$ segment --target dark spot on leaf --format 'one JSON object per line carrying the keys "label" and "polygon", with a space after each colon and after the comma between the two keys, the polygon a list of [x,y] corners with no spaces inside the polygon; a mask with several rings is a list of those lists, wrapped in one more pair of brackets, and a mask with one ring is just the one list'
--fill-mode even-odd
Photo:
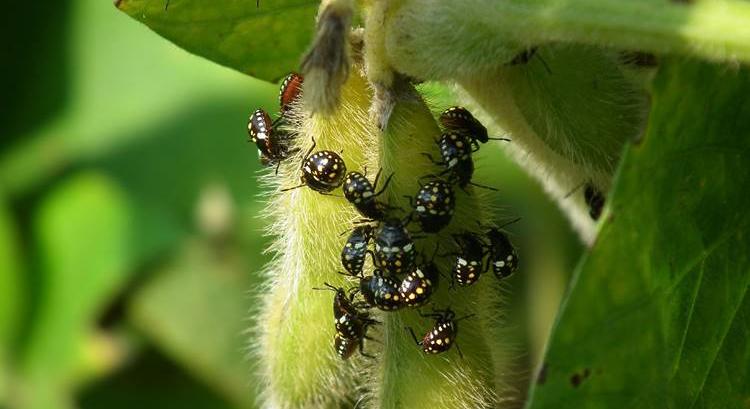
{"label": "dark spot on leaf", "polygon": [[589,368],[585,368],[581,374],[577,373],[575,373],[571,376],[570,381],[571,385],[575,388],[577,388],[584,380],[588,378],[591,372]]}
{"label": "dark spot on leaf", "polygon": [[574,387],[578,387],[582,381],[582,379],[580,375],[576,373],[572,375],[570,379],[571,385]]}
{"label": "dark spot on leaf", "polygon": [[118,8],[119,8],[122,2],[122,0],[114,0],[114,6]]}

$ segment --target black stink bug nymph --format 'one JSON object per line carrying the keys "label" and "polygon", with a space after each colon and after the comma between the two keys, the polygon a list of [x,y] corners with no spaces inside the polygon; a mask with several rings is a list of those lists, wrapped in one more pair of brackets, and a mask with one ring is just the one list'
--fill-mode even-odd
{"label": "black stink bug nymph", "polygon": [[256,109],[251,115],[248,124],[248,131],[251,141],[256,144],[263,162],[270,164],[278,163],[289,155],[288,145],[284,143],[284,139],[290,138],[282,138],[282,133],[274,130],[274,125],[271,121],[271,119],[267,112],[261,109]]}
{"label": "black stink bug nymph", "polygon": [[437,267],[432,261],[422,266],[417,267],[403,279],[399,288],[399,293],[405,305],[409,307],[418,307],[424,305],[429,299],[438,286],[440,273]]}
{"label": "black stink bug nymph", "polygon": [[375,269],[373,276],[363,277],[360,282],[360,290],[367,304],[376,308],[387,311],[393,311],[404,307],[403,300],[399,292],[399,283],[393,278],[389,276],[385,276],[382,271]]}
{"label": "black stink bug nymph", "polygon": [[487,234],[490,243],[489,250],[489,261],[492,267],[494,273],[498,279],[502,279],[511,275],[518,267],[518,257],[517,252],[505,233],[496,228],[491,228]]}
{"label": "black stink bug nymph", "polygon": [[309,186],[313,190],[323,194],[329,193],[340,186],[343,182],[346,171],[346,165],[342,158],[335,152],[327,150],[312,152],[316,145],[313,139],[313,144],[306,154],[301,166],[301,184],[294,187],[284,189],[281,191],[288,191],[305,186]]}
{"label": "black stink bug nymph", "polygon": [[485,143],[489,141],[487,130],[465,107],[455,106],[449,108],[442,113],[439,118],[439,121],[446,130],[459,132],[468,134],[471,138],[480,142]]}
{"label": "black stink bug nymph", "polygon": [[354,228],[348,238],[341,254],[341,261],[344,268],[351,276],[359,276],[362,272],[368,250],[367,246],[371,238],[372,232],[372,226],[368,225],[362,225]]}
{"label": "black stink bug nymph", "polygon": [[454,282],[458,283],[459,286],[469,286],[475,283],[480,277],[484,270],[483,265],[483,260],[485,253],[485,244],[475,233],[465,232],[454,236],[454,240],[461,251],[456,256],[456,261],[451,275]]}
{"label": "black stink bug nymph", "polygon": [[426,184],[419,189],[415,198],[414,209],[419,223],[423,231],[427,233],[434,233],[441,230],[450,223],[455,209],[455,195],[452,186],[448,183],[441,180],[436,180]]}
{"label": "black stink bug nymph", "polygon": [[334,337],[334,347],[337,354],[342,360],[346,360],[352,356],[357,349],[359,349],[360,354],[368,358],[375,359],[375,357],[364,352],[364,339],[371,339],[366,336],[358,338],[347,338],[337,331]]}
{"label": "black stink bug nymph", "polygon": [[471,138],[465,134],[453,131],[443,133],[437,143],[442,160],[438,161],[432,158],[428,153],[423,154],[436,164],[444,167],[444,171],[440,174],[448,174],[451,182],[456,183],[463,189],[470,184],[474,171],[474,165],[471,155],[473,150]]}
{"label": "black stink bug nymph", "polygon": [[376,192],[378,182],[381,172],[379,171],[376,176],[374,183],[369,182],[365,175],[358,172],[351,172],[347,174],[342,188],[346,199],[355,206],[360,213],[365,217],[372,220],[382,220],[384,216],[384,209],[386,206],[376,200],[377,196],[381,195],[388,185],[393,175],[389,176],[381,189]]}
{"label": "black stink bug nymph", "polygon": [[334,319],[336,331],[334,339],[334,346],[337,354],[344,360],[349,358],[358,347],[363,356],[370,356],[363,352],[363,345],[364,339],[369,339],[366,334],[368,327],[378,322],[369,318],[369,313],[365,311],[360,312],[354,302],[354,298],[358,290],[353,288],[348,296],[343,288],[337,288],[325,282],[326,288],[315,288],[319,290],[331,289],[335,293],[333,305]]}
{"label": "black stink bug nymph", "polygon": [[416,257],[416,252],[412,238],[405,226],[407,224],[398,219],[387,219],[380,223],[374,238],[375,246],[373,254],[374,265],[388,275],[395,275],[411,271]]}
{"label": "black stink bug nymph", "polygon": [[455,106],[447,109],[440,115],[439,120],[444,129],[450,131],[454,131],[465,134],[472,139],[473,145],[477,142],[486,143],[490,140],[495,140],[510,141],[506,138],[489,138],[486,127],[479,122],[465,107]]}
{"label": "black stink bug nymph", "polygon": [[[448,351],[455,343],[458,330],[458,322],[474,315],[472,314],[455,320],[455,313],[449,309],[440,311],[436,311],[431,314],[419,314],[425,317],[430,317],[435,320],[433,326],[423,337],[421,342],[416,336],[411,328],[408,328],[416,344],[422,347],[424,352],[430,354],[438,354]],[[460,353],[460,348],[457,346]]]}

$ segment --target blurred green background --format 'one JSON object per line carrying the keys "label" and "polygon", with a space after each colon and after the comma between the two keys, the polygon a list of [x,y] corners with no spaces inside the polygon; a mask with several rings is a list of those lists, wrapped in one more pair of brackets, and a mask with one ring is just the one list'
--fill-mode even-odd
{"label": "blurred green background", "polygon": [[[255,180],[260,167],[255,149],[246,142],[246,116],[255,107],[276,111],[277,85],[258,81],[184,52],[120,12],[108,0],[61,0],[54,2],[26,2],[1,26],[7,40],[2,76],[3,100],[0,148],[0,408],[250,408],[255,406],[254,361],[247,358],[253,336],[251,329],[261,281],[260,271],[266,262],[262,195]],[[518,329],[519,373],[528,373],[538,356],[567,281],[581,251],[578,239],[539,187],[495,147],[487,147],[478,158],[478,180],[501,188],[496,200],[503,216],[523,218],[512,227],[523,260],[521,272],[509,281],[508,325]],[[438,110],[454,102],[441,88],[428,85],[423,89]]]}

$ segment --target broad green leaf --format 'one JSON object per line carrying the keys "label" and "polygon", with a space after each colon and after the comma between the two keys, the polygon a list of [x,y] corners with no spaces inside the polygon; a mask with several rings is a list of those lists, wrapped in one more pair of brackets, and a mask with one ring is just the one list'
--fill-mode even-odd
{"label": "broad green leaf", "polygon": [[119,188],[101,174],[85,173],[77,176],[55,188],[43,201],[35,219],[34,230],[37,246],[37,266],[39,270],[40,290],[37,308],[24,354],[21,368],[26,400],[30,401],[30,407],[44,407],[48,402],[57,400],[71,381],[76,367],[80,363],[83,344],[93,322],[105,303],[125,280],[139,247],[139,238],[132,236],[134,219],[130,205]]}
{"label": "broad green leaf", "polygon": [[247,269],[237,251],[209,246],[205,242],[189,241],[174,260],[158,271],[152,281],[136,294],[129,304],[129,315],[136,326],[150,337],[168,355],[186,367],[196,378],[201,379],[240,407],[252,407],[253,400],[251,382],[252,364],[246,360],[248,317],[254,301],[248,293],[253,277],[247,274]]}
{"label": "broad green leaf", "polygon": [[169,1],[137,0],[116,0],[116,6],[134,18],[145,24],[158,33],[186,50],[251,76],[269,81],[275,81],[288,72],[297,69],[302,54],[309,45],[314,27],[318,2],[307,0],[259,0],[258,7],[253,0],[216,0],[208,2],[201,0],[173,0]]}
{"label": "broad green leaf", "polygon": [[670,61],[663,65],[654,84],[653,107],[646,139],[628,148],[595,245],[577,273],[550,342],[542,372],[533,391],[529,408],[746,408],[750,391],[750,325],[750,299],[746,296],[750,278],[750,172],[750,70]]}

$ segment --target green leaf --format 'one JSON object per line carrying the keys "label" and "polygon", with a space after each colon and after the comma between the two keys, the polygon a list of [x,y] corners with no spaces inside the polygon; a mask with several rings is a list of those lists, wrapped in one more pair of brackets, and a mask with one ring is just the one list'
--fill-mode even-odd
{"label": "green leaf", "polygon": [[533,389],[529,408],[731,408],[746,407],[750,393],[749,363],[750,301],[746,295],[750,278],[750,192],[750,100],[750,72],[746,69],[733,70],[723,66],[669,61],[662,66],[654,85],[653,108],[646,140],[627,149],[596,244],[576,275],[550,343],[540,379]]}
{"label": "green leaf", "polygon": [[24,352],[21,372],[30,407],[42,407],[63,393],[65,388],[73,379],[76,368],[81,362],[84,343],[93,321],[105,302],[124,281],[131,270],[138,241],[131,235],[134,220],[125,196],[110,180],[97,173],[85,173],[77,176],[55,188],[43,202],[37,214],[34,226],[41,288],[36,312],[31,328],[30,338]]}
{"label": "green leaf", "polygon": [[260,0],[258,8],[253,0],[216,0],[212,1],[192,0],[151,1],[147,0],[118,0],[114,3],[120,9],[148,26],[159,34],[190,52],[254,77],[273,82],[288,72],[298,68],[301,55],[309,45],[314,28],[318,2],[306,0]]}
{"label": "green leaf", "polygon": [[158,346],[176,361],[182,364],[197,378],[201,379],[240,407],[252,407],[251,364],[246,360],[248,315],[255,300],[248,294],[253,276],[247,274],[247,269],[237,252],[209,246],[202,242],[192,241],[186,244],[175,259],[158,272],[154,279],[131,300],[129,306],[129,315],[136,326],[152,338]]}
{"label": "green leaf", "polygon": [[10,212],[3,197],[0,195],[0,403],[4,402],[6,398],[9,373],[20,322],[24,309],[22,268],[20,250],[17,242],[16,229]]}

